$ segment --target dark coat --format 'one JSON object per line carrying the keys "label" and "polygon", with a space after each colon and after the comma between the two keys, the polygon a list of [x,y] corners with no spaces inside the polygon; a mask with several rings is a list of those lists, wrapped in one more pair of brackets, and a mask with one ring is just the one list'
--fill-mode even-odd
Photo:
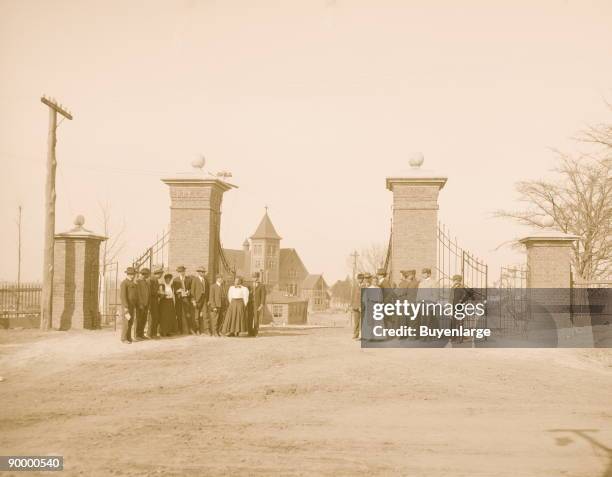
{"label": "dark coat", "polygon": [[143,308],[149,306],[150,296],[150,284],[147,279],[140,279],[136,281],[138,293],[138,307]]}
{"label": "dark coat", "polygon": [[193,277],[191,281],[190,291],[192,299],[195,300],[198,305],[202,305],[208,302],[210,290],[210,286],[208,282],[205,278],[201,280],[200,277]]}
{"label": "dark coat", "polygon": [[152,309],[158,305],[159,298],[158,295],[160,284],[158,279],[154,277],[150,277],[148,280],[149,290],[149,305]]}
{"label": "dark coat", "polygon": [[210,287],[209,298],[208,303],[211,308],[217,308],[219,309],[227,307],[227,291],[224,285],[219,286],[216,282]]}
{"label": "dark coat", "polygon": [[176,300],[189,300],[192,298],[189,296],[183,297],[179,291],[179,290],[184,289],[190,294],[191,285],[192,283],[193,277],[186,275],[182,282],[180,276],[175,277],[172,282],[172,288],[175,294]]}
{"label": "dark coat", "polygon": [[266,302],[267,291],[264,284],[260,283],[256,286],[254,282],[250,291],[251,295],[250,300],[253,304],[253,308],[256,312],[260,306],[265,306]]}
{"label": "dark coat", "polygon": [[120,297],[121,301],[122,315],[138,306],[138,293],[137,284],[133,281],[126,278],[121,282],[120,289]]}

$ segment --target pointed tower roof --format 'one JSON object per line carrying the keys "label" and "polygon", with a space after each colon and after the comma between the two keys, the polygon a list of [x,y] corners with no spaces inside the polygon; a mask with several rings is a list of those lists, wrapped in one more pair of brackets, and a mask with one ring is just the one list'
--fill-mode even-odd
{"label": "pointed tower roof", "polygon": [[261,221],[254,234],[249,238],[254,239],[275,239],[280,240],[281,238],[276,231],[270,219],[266,209],[266,211]]}

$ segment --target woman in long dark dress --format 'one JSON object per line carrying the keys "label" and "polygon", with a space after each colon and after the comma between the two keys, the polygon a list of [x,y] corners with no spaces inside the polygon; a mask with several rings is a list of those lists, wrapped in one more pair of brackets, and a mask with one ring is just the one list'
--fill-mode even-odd
{"label": "woman in long dark dress", "polygon": [[170,336],[176,332],[176,317],[174,292],[171,283],[173,274],[167,273],[164,276],[164,283],[160,284],[158,292],[159,298],[160,336]]}
{"label": "woman in long dark dress", "polygon": [[238,277],[235,280],[234,285],[229,288],[228,294],[229,306],[222,326],[221,333],[227,336],[239,336],[239,334],[248,332],[246,310],[249,298],[249,292],[248,288],[242,285],[242,279]]}

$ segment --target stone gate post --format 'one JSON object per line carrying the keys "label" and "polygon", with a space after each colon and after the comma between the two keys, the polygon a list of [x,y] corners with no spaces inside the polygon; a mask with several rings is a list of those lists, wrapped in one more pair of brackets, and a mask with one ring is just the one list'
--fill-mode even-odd
{"label": "stone gate post", "polygon": [[386,186],[393,194],[393,225],[391,245],[391,283],[397,283],[401,280],[400,271],[407,269],[416,269],[418,274],[422,268],[432,268],[433,279],[437,279],[437,239],[438,217],[438,198],[439,192],[447,182],[447,177],[421,168],[423,161],[422,154],[410,160],[411,169],[405,173],[386,178]]}
{"label": "stone gate post", "polygon": [[170,210],[169,259],[169,271],[173,273],[178,265],[185,265],[188,274],[194,274],[197,267],[202,265],[206,267],[209,276],[213,277],[219,272],[218,240],[220,228],[222,196],[224,192],[237,187],[211,175],[194,173],[186,176],[162,179],[164,183],[168,185],[171,199]]}
{"label": "stone gate post", "polygon": [[95,329],[100,327],[98,306],[99,292],[99,252],[101,242],[107,239],[88,230],[83,227],[86,219],[80,214],[75,220],[75,227],[69,231],[55,235],[54,250],[54,275],[52,297],[52,326],[57,329],[66,330],[71,328],[82,329]]}
{"label": "stone gate post", "polygon": [[545,334],[550,326],[550,319],[554,320],[559,344],[567,342],[570,336],[569,331],[572,327],[571,307],[572,303],[571,276],[571,246],[579,237],[555,231],[539,231],[521,239],[520,242],[526,247],[527,255],[527,286],[530,290],[530,325],[536,334],[539,331]]}
{"label": "stone gate post", "polygon": [[548,288],[569,289],[571,285],[571,246],[579,237],[554,231],[552,232],[538,232],[525,237],[519,241],[526,247],[527,255],[527,266],[528,270],[527,283],[528,288]]}

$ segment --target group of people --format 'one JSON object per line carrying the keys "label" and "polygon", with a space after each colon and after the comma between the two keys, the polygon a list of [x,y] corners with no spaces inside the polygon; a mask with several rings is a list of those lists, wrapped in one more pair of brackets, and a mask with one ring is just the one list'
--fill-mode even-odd
{"label": "group of people", "polygon": [[[380,289],[379,293],[368,292],[368,296],[379,302],[387,303],[397,300],[412,302],[424,301],[429,302],[435,302],[438,298],[435,294],[435,289],[439,287],[432,277],[432,272],[430,268],[422,268],[420,279],[417,279],[417,271],[413,269],[400,271],[402,278],[397,285],[389,280],[385,269],[378,269],[375,276],[369,273],[359,273],[356,278],[357,285],[353,290],[351,302],[353,333],[353,339],[357,340],[362,339],[362,315],[365,308],[362,295],[362,289]],[[462,275],[452,275],[452,302],[463,302],[469,298],[466,291]],[[384,319],[384,328],[396,328],[399,324],[395,316],[389,316]],[[419,324],[430,326],[436,326],[435,317],[424,317],[419,320]],[[457,324],[453,322],[453,326]]]}
{"label": "group of people", "polygon": [[121,340],[126,343],[183,334],[219,336],[257,336],[265,310],[266,288],[260,279],[260,273],[253,273],[251,284],[246,285],[241,277],[236,277],[232,285],[227,288],[223,275],[216,275],[214,283],[210,284],[207,278],[205,267],[197,267],[197,276],[187,275],[184,265],[176,268],[177,276],[166,272],[160,267],[154,268],[153,273],[146,267],[137,271],[134,267],[129,267],[125,270],[126,278],[122,281],[120,289],[122,329]]}

